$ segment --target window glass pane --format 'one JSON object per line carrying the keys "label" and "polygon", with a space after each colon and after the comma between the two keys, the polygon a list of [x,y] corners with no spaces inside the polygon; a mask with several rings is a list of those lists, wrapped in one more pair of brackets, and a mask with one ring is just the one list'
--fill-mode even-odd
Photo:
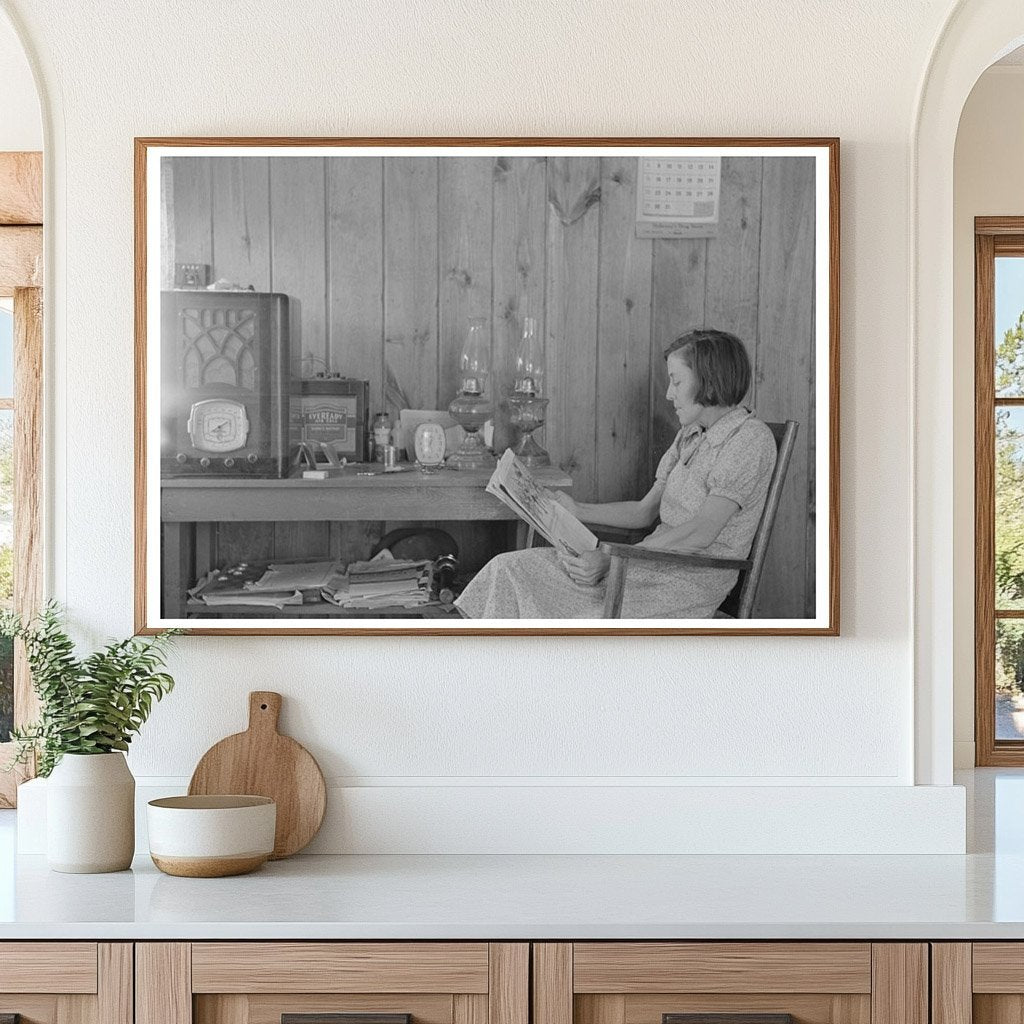
{"label": "window glass pane", "polygon": [[1004,610],[1024,608],[1024,408],[1018,407],[996,408],[995,416],[995,608]]}
{"label": "window glass pane", "polygon": [[5,306],[0,306],[0,397],[13,398],[13,312]]}
{"label": "window glass pane", "polygon": [[995,670],[996,692],[996,706],[995,711],[997,740],[1024,740],[1024,623],[1020,620],[996,620],[996,659]]}
{"label": "window glass pane", "polygon": [[1024,257],[997,257],[995,261],[995,385],[997,397],[1024,397]]}
{"label": "window glass pane", "polygon": [[[10,608],[13,598],[13,411],[0,409],[0,606]],[[13,646],[11,642],[0,638],[0,742],[7,741],[13,722]]]}

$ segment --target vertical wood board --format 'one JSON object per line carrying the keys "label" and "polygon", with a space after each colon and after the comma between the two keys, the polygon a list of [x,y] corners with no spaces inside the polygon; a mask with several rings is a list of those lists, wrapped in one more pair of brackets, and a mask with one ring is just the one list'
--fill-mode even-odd
{"label": "vertical wood board", "polygon": [[[484,318],[488,342],[493,352],[492,297],[492,219],[493,159],[489,157],[451,157],[438,159],[439,354],[438,392],[433,408],[444,409],[457,394],[461,382],[460,361],[470,318]],[[486,385],[494,401],[500,382],[493,371]]]}
{"label": "vertical wood board", "polygon": [[925,943],[873,943],[872,948],[872,1005],[871,1024],[929,1024],[929,965],[928,948]]}
{"label": "vertical wood board", "polygon": [[647,437],[651,428],[651,338],[652,240],[636,238],[636,190],[637,158],[632,156],[601,157],[601,185],[599,271],[598,367],[596,409],[597,500],[602,501],[634,500],[646,493],[652,481],[647,456]]}
{"label": "vertical wood board", "polygon": [[385,408],[390,412],[393,425],[402,407],[417,409],[432,408],[437,399],[439,362],[438,335],[438,175],[437,160],[412,157],[393,157],[384,162],[384,335]]}
{"label": "vertical wood board", "polygon": [[548,221],[547,238],[547,290],[546,347],[551,401],[545,438],[553,462],[573,477],[573,497],[589,502],[596,497],[596,409],[598,266],[600,203],[600,162],[598,158],[552,157],[547,162]]}
{"label": "vertical wood board", "polygon": [[931,1024],[972,1024],[972,943],[935,943],[931,944]]}
{"label": "vertical wood board", "polygon": [[651,390],[651,426],[649,460],[649,476],[652,481],[659,461],[680,429],[679,420],[666,396],[668,381],[664,351],[676,338],[693,329],[704,327],[707,273],[707,242],[703,239],[661,239],[654,241],[652,277]]}
{"label": "vertical wood board", "polygon": [[[488,1024],[488,996],[484,994],[467,994],[457,993],[452,996],[451,1003],[451,1018],[452,1024]],[[423,1019],[418,1014],[415,1019]]]}
{"label": "vertical wood board", "polygon": [[274,525],[274,559],[297,559],[315,561],[327,559],[330,555],[329,522],[279,522]]}
{"label": "vertical wood board", "polygon": [[135,1024],[192,1024],[192,999],[191,944],[178,942],[142,942],[135,945]]}
{"label": "vertical wood board", "polygon": [[[174,263],[213,263],[212,213],[212,162],[206,157],[164,157],[161,161],[162,166],[169,166],[173,180]],[[170,275],[173,281],[173,266]]]}
{"label": "vertical wood board", "polygon": [[216,526],[218,566],[222,568],[236,565],[241,562],[255,563],[262,561],[270,561],[275,558],[274,539],[275,524],[270,522],[220,522]]}
{"label": "vertical wood board", "polygon": [[134,1024],[134,945],[129,942],[99,943],[98,948],[98,969],[97,1018],[100,1024]]}
{"label": "vertical wood board", "polygon": [[[498,391],[511,386],[524,317],[534,317],[538,336],[542,344],[545,337],[546,209],[546,161],[544,157],[498,157],[494,160],[492,273],[493,277],[494,370],[498,380]],[[506,410],[499,410],[495,424],[495,452],[501,452],[514,441]],[[544,435],[543,428],[534,435],[540,442]],[[545,381],[541,381],[542,395],[548,394]]]}
{"label": "vertical wood board", "polygon": [[291,362],[294,376],[309,376],[325,368],[327,361],[326,332],[326,206],[325,159],[320,157],[271,157],[270,162],[271,255],[271,290],[289,295]]}
{"label": "vertical wood board", "polygon": [[383,522],[364,520],[353,522],[333,522],[329,524],[329,557],[346,565],[352,561],[365,560],[369,558],[373,548],[383,535]]}
{"label": "vertical wood board", "polygon": [[[164,291],[173,288],[174,280],[174,265],[176,249],[175,238],[176,227],[174,185],[174,161],[167,159],[160,160],[160,286]],[[136,263],[137,291],[145,269],[140,258]],[[143,224],[136,223],[136,231],[144,226],[145,212],[137,207],[136,214],[137,222],[141,217]],[[146,258],[152,260],[155,254],[149,253]],[[140,160],[137,152],[136,161]],[[141,307],[143,303],[137,298]]]}
{"label": "vertical wood board", "polygon": [[[533,1024],[574,1024],[573,1011],[573,956],[571,943],[534,943],[532,948],[533,954]],[[586,1020],[577,1020],[575,1024],[587,1024]]]}
{"label": "vertical wood board", "polygon": [[224,279],[246,288],[251,286],[258,292],[270,291],[270,234],[269,157],[225,157],[211,160],[212,196],[212,226],[213,280]]}
{"label": "vertical wood board", "polygon": [[775,617],[804,617],[807,607],[804,586],[807,552],[806,516],[814,516],[814,496],[808,489],[809,442],[806,427],[812,414],[808,388],[813,332],[814,230],[814,163],[812,159],[770,157],[763,160],[763,184],[757,358],[758,415],[765,421],[797,420],[801,426],[769,547],[754,617],[760,617],[769,609]]}
{"label": "vertical wood board", "polygon": [[[757,157],[724,157],[722,161],[720,215],[717,235],[707,241],[707,271],[704,326],[734,333],[746,345],[753,367],[756,363],[756,352],[758,315],[762,172],[762,159]],[[756,410],[757,397],[755,375],[747,401]]]}
{"label": "vertical wood board", "polygon": [[488,1011],[489,1024],[529,1024],[530,1015],[529,998],[530,993],[529,962],[529,943],[500,942],[489,944]]}
{"label": "vertical wood board", "polygon": [[329,361],[333,370],[346,376],[369,381],[369,414],[383,407],[383,300],[384,278],[383,247],[383,161],[381,157],[365,158],[328,159],[327,167],[329,330]]}

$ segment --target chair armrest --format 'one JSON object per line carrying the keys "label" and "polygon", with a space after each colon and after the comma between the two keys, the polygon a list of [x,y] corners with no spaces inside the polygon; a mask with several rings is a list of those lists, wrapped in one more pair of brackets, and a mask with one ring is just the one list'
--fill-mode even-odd
{"label": "chair armrest", "polygon": [[660,549],[605,542],[600,545],[600,550],[610,555],[628,559],[632,558],[681,565],[697,568],[746,569],[752,564],[749,559],[718,558],[689,553],[676,552]]}

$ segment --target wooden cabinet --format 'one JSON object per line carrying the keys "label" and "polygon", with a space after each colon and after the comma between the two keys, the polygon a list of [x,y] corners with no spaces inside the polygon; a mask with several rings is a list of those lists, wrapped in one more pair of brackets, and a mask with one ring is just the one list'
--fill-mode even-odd
{"label": "wooden cabinet", "polygon": [[22,1024],[132,1024],[132,943],[60,942],[8,942],[0,944],[0,1017],[18,1015]]}
{"label": "wooden cabinet", "polygon": [[928,1024],[928,948],[924,943],[626,942],[596,943],[538,943],[533,946],[533,1024],[713,1024],[701,1015],[736,1014],[735,1024],[785,1024],[789,1014],[794,1024]]}
{"label": "wooden cabinet", "polygon": [[[395,1015],[410,1015],[411,1024],[529,1024],[529,945],[524,943],[449,942],[357,943],[222,942],[216,943],[139,943],[136,948],[136,1024],[280,1024],[286,1014],[289,1024],[400,1024]],[[332,1014],[360,1016],[330,1020]]]}
{"label": "wooden cabinet", "polygon": [[223,942],[56,942],[0,942],[0,1015],[21,1014],[21,1024],[1019,1024],[1024,1018],[1024,943],[718,942]]}

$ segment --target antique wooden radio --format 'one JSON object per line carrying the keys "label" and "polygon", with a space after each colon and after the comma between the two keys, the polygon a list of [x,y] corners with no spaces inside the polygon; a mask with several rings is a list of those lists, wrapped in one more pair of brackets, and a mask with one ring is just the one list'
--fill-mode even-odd
{"label": "antique wooden radio", "polygon": [[196,475],[286,477],[290,469],[288,441],[291,381],[289,347],[289,303],[286,295],[266,293],[174,290],[162,292],[161,376],[162,474],[166,476]]}

